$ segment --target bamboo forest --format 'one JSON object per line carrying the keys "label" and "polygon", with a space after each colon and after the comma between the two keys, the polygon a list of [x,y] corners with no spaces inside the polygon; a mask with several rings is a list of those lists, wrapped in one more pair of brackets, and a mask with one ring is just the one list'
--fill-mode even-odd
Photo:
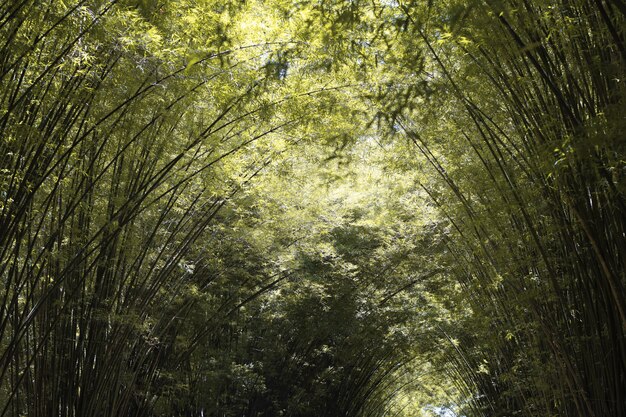
{"label": "bamboo forest", "polygon": [[0,0],[0,417],[626,417],[626,0]]}

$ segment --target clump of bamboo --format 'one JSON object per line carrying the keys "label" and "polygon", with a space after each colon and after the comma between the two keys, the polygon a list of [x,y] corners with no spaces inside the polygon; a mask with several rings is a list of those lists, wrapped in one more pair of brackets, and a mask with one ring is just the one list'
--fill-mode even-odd
{"label": "clump of bamboo", "polygon": [[[623,415],[626,411],[622,390],[626,373],[625,244],[623,160],[625,151],[620,131],[626,102],[621,81],[626,71],[623,31],[626,15],[620,2],[581,1],[567,2],[486,2],[467,5],[447,38],[438,41],[423,28],[416,29],[430,51],[430,58],[450,96],[457,139],[466,143],[447,150],[437,143],[437,133],[408,118],[403,123],[405,132],[450,192],[442,194],[431,184],[424,185],[455,229],[450,242],[450,253],[459,264],[458,279],[468,290],[468,301],[483,324],[474,323],[482,340],[470,335],[450,352],[452,372],[477,395],[472,406],[476,415],[499,415],[516,412],[532,415],[567,415],[588,416]],[[480,184],[467,176],[481,175]]]}

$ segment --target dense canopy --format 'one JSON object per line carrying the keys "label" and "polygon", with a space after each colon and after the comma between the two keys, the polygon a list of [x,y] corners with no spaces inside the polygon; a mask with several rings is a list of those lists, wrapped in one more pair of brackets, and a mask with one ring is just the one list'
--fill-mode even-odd
{"label": "dense canopy", "polygon": [[0,417],[209,417],[367,417],[626,416],[626,2],[617,0],[7,0],[0,5]]}

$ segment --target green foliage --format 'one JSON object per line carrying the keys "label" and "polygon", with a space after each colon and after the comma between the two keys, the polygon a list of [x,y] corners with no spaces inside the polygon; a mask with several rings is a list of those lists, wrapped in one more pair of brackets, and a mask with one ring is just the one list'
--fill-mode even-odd
{"label": "green foliage", "polygon": [[625,10],[621,1],[298,1],[164,1],[28,0],[0,4],[0,377],[0,416],[41,415],[86,416],[433,416],[449,410],[460,416],[534,415],[591,416],[624,415],[625,342],[624,147]]}

